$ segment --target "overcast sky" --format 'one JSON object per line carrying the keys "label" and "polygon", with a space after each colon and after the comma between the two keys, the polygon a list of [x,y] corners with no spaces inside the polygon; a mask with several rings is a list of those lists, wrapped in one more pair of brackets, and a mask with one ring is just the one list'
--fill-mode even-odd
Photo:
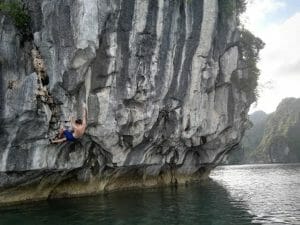
{"label": "overcast sky", "polygon": [[259,66],[261,73],[259,83],[260,96],[258,102],[252,106],[250,113],[258,110],[262,110],[268,113],[275,111],[277,106],[282,99],[288,97],[300,97],[300,0],[248,0],[248,7],[246,12],[243,16],[243,20],[246,28],[259,37],[266,43],[265,47],[261,52]]}

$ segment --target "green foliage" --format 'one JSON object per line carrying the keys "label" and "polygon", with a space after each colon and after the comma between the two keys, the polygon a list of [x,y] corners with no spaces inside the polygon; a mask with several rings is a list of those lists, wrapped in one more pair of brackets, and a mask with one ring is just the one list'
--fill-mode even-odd
{"label": "green foliage", "polygon": [[[272,159],[275,159],[280,162],[299,162],[300,160],[300,99],[291,98],[287,98],[281,102],[277,108],[276,112],[269,115],[266,121],[263,133],[256,129],[258,128],[261,129],[264,127],[259,128],[256,123],[255,131],[252,127],[251,130],[247,131],[242,141],[245,146],[248,144],[247,139],[255,139],[258,134],[260,135],[260,140],[259,145],[257,145],[258,141],[253,147],[253,145],[245,152],[249,152],[248,161],[257,162],[261,161],[266,162],[270,162],[270,155],[272,155]],[[288,146],[289,150],[288,156],[284,151],[286,146]]]}
{"label": "green foliage", "polygon": [[[263,49],[264,45],[265,45],[263,41],[259,38],[254,36],[251,32],[243,28],[240,30],[240,34],[239,49],[241,57],[241,68],[247,76],[246,78],[245,78],[241,81],[239,81],[239,85],[242,90],[249,94],[254,94],[254,100],[256,100],[258,96],[257,88],[257,84],[258,78],[260,74],[260,70],[257,67],[257,63],[259,59],[259,53],[261,49]],[[234,76],[235,78],[238,76]]]}
{"label": "green foliage", "polygon": [[246,10],[246,0],[219,0],[219,10],[223,13],[228,17],[230,17],[236,12],[238,16]]}
{"label": "green foliage", "polygon": [[258,92],[257,87],[258,83],[258,79],[260,72],[257,67],[257,63],[259,59],[259,54],[260,50],[265,46],[262,40],[254,36],[252,33],[245,29],[243,27],[240,23],[239,17],[246,10],[247,2],[246,0],[218,0],[219,8],[219,18],[218,31],[221,35],[225,36],[230,28],[232,22],[236,21],[238,26],[237,30],[239,31],[240,35],[239,40],[232,40],[232,43],[226,43],[229,41],[224,38],[222,41],[221,46],[225,51],[229,48],[233,46],[238,45],[239,53],[239,66],[237,70],[233,71],[231,78],[232,83],[242,91],[246,92],[248,99],[253,102],[257,100],[258,96]]}
{"label": "green foliage", "polygon": [[10,17],[13,21],[15,25],[22,34],[28,32],[29,28],[30,21],[30,17],[24,7],[21,1],[17,0],[13,0],[8,3],[0,3],[0,11],[1,11]]}
{"label": "green foliage", "polygon": [[227,16],[231,16],[233,13],[235,9],[235,0],[219,0],[219,10],[225,14]]}
{"label": "green foliage", "polygon": [[299,162],[300,160],[300,126],[300,112],[299,114],[299,119],[297,123],[293,126],[291,126],[288,132],[287,137],[287,141],[290,148],[295,151],[295,155],[297,158]]}
{"label": "green foliage", "polygon": [[259,58],[259,52],[264,46],[264,44],[262,40],[256,37],[249,31],[245,29],[242,29],[241,32],[240,46],[242,49],[242,53],[241,51],[243,58],[247,61],[251,61],[251,63],[256,64]]}
{"label": "green foliage", "polygon": [[236,0],[237,7],[236,5],[237,9],[237,11],[238,15],[239,15],[246,11],[246,7],[247,3],[246,0]]}
{"label": "green foliage", "polygon": [[263,157],[264,153],[255,151],[258,146],[260,143],[263,137],[266,124],[268,116],[267,114],[261,111],[260,112],[256,112],[249,116],[250,122],[252,123],[252,127],[249,129],[245,131],[245,134],[240,144],[240,148],[229,155],[228,160],[229,164],[235,164],[248,163],[252,161],[258,162],[262,160],[264,156]]}
{"label": "green foliage", "polygon": [[[247,30],[242,27],[239,28],[240,34],[240,39],[238,43],[239,47],[240,63],[241,64],[239,69],[241,69],[245,75],[244,78],[240,78],[239,71],[234,71],[232,78],[232,82],[236,84],[239,88],[247,93],[254,101],[258,99],[257,83],[260,72],[257,67],[257,63],[259,59],[259,54],[260,50],[265,46],[262,40],[254,36],[251,32]],[[223,26],[227,26],[227,22],[230,17],[236,17],[239,24],[239,16],[246,10],[247,0],[219,0],[220,19]]]}

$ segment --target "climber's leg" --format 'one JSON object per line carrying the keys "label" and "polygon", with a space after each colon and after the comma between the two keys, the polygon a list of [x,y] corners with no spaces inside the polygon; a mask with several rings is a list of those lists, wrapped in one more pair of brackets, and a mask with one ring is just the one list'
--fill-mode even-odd
{"label": "climber's leg", "polygon": [[68,139],[64,137],[65,138],[63,138],[52,140],[49,141],[53,144],[60,143],[66,142],[65,141]]}
{"label": "climber's leg", "polygon": [[64,130],[65,130],[62,126],[59,131],[58,138],[60,139],[64,137],[64,136],[63,133],[64,135]]}

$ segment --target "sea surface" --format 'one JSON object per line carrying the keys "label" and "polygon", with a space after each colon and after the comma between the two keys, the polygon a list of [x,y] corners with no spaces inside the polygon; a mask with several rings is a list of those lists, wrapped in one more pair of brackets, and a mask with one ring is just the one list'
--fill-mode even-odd
{"label": "sea surface", "polygon": [[122,225],[149,224],[158,225],[162,224],[171,225],[199,224],[208,225],[276,224],[300,224],[300,164],[274,164],[266,165],[220,166],[210,174],[211,179],[199,184],[192,184],[175,187],[156,188],[113,192],[91,197],[68,199],[53,200],[0,208],[0,225],[36,225],[41,224],[50,225],[104,225],[113,224]]}

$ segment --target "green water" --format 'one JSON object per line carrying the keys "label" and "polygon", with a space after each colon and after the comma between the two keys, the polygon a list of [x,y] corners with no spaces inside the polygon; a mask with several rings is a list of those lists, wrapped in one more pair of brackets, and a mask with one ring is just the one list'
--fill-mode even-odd
{"label": "green water", "polygon": [[[222,167],[211,174],[212,180],[199,184],[194,184],[186,186],[160,188],[114,192],[92,197],[69,199],[54,200],[0,208],[0,225],[20,224],[25,225],[44,224],[71,225],[118,224],[126,224],[130,225],[139,224],[179,224],[229,225],[258,224],[300,224],[299,198],[300,182],[299,177],[300,165],[289,166],[279,165],[275,167],[264,166],[234,167]],[[278,210],[268,210],[273,207]],[[265,183],[269,179],[271,183]]]}

